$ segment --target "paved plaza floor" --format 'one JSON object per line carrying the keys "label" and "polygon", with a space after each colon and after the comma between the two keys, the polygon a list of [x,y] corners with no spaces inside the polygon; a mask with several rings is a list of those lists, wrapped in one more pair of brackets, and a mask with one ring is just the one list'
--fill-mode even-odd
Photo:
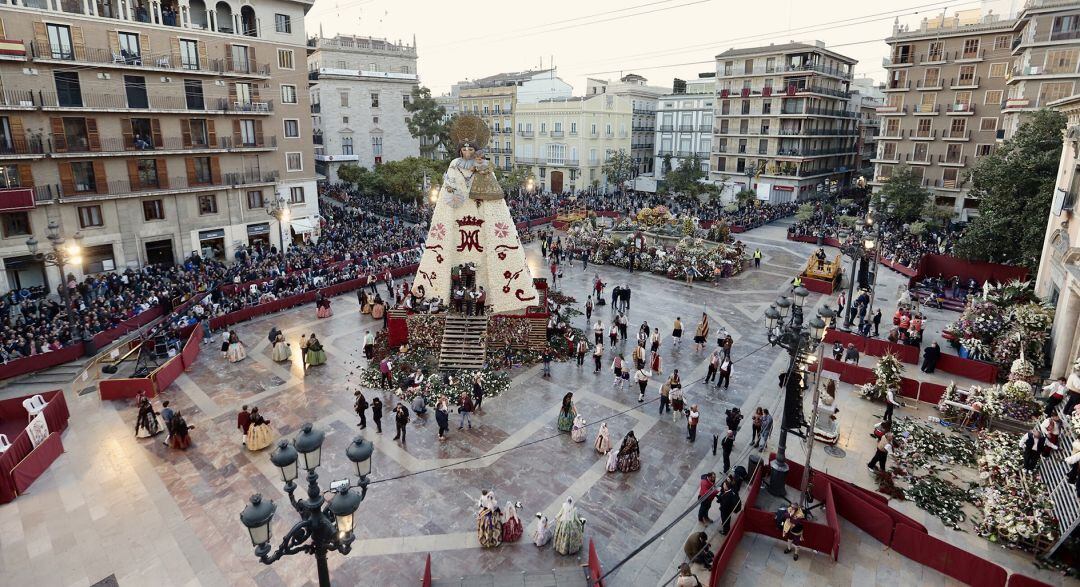
{"label": "paved plaza floor", "polygon": [[[336,585],[418,585],[429,552],[434,576],[443,584],[473,584],[466,577],[546,573],[564,577],[585,562],[585,554],[564,557],[529,541],[536,511],[553,518],[567,495],[575,498],[606,570],[694,503],[700,474],[721,467],[710,441],[724,430],[724,410],[737,405],[747,414],[758,404],[779,413],[778,373],[787,365],[787,353],[767,345],[762,312],[791,283],[813,246],[785,241],[783,223],[755,230],[743,239],[764,252],[763,266],[716,285],[694,285],[608,267],[566,268],[559,289],[583,302],[596,274],[610,286],[629,285],[633,291],[629,318],[632,333],[644,319],[663,333],[664,372],[650,381],[644,406],[638,403],[636,389],[619,392],[612,387],[609,348],[600,374],[572,362],[555,364],[552,379],[540,378],[539,367],[513,369],[511,390],[496,398],[486,399],[470,430],[459,431],[453,415],[449,441],[438,443],[433,418],[412,418],[406,444],[393,441],[393,423],[387,414],[382,435],[371,424],[361,433],[351,404],[364,362],[360,347],[364,331],[378,326],[359,312],[354,295],[335,298],[333,318],[318,320],[311,305],[237,325],[250,356],[238,364],[227,363],[215,344],[205,346],[197,364],[163,394],[188,418],[194,445],[186,453],[167,449],[159,440],[134,439],[135,407],[122,402],[101,403],[95,395],[68,394],[73,419],[63,440],[67,451],[21,498],[0,508],[0,575],[6,585],[89,585],[114,574],[119,585],[306,585],[315,583],[314,560],[298,554],[266,567],[257,561],[238,515],[253,492],[279,503],[272,533],[277,541],[296,519],[266,450],[247,452],[234,423],[241,404],[259,407],[278,436],[293,436],[303,422],[313,422],[326,432],[320,476],[324,486],[349,474],[344,449],[357,433],[375,443],[373,482],[357,514],[357,539],[349,556],[330,553],[330,574]],[[905,579],[931,576],[889,572],[913,564],[894,553],[880,557],[881,546],[845,523],[840,564],[810,555],[795,563],[776,554],[783,548],[767,538],[748,536],[737,552],[727,584],[911,584]],[[591,422],[606,418],[614,445],[632,428],[641,442],[642,470],[631,474],[605,473],[604,459],[592,449],[595,424],[582,445],[556,433],[560,398],[572,390],[579,413]],[[869,487],[865,465],[873,445],[867,435],[876,406],[854,399],[845,387],[840,394],[843,460],[815,453],[814,465]],[[612,585],[660,585],[674,576],[686,535],[699,527],[692,514],[614,574]],[[489,550],[478,547],[473,507],[483,488],[493,488],[500,501],[520,501],[527,534],[520,542]],[[731,389],[719,390],[698,382],[705,375],[709,350],[695,353],[691,336],[703,310],[710,312],[714,335],[722,325],[735,337]],[[295,348],[301,335],[315,332],[324,343],[330,362],[304,373],[300,362],[274,364],[266,336],[272,325],[282,329]],[[702,408],[697,441],[688,443],[684,420],[656,413],[659,384],[676,367],[682,376],[688,402]],[[965,544],[989,551],[1004,565],[1053,582],[1053,575],[1037,575],[1023,557],[999,550],[967,534]],[[879,304],[889,315],[899,277],[883,273]],[[681,349],[674,349],[669,336],[674,317],[681,316],[687,333]],[[535,244],[527,247],[534,276],[550,276]],[[747,461],[749,430],[738,436],[733,462]],[[608,306],[596,309],[607,328],[613,313]],[[385,392],[386,412],[397,399]],[[4,390],[4,395],[19,395],[18,385]],[[946,531],[927,522],[935,535]],[[808,306],[824,301],[812,294]]]}

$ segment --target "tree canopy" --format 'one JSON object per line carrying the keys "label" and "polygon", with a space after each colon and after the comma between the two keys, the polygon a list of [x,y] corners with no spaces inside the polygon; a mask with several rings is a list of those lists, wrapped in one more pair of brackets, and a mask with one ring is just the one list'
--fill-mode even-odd
{"label": "tree canopy", "polygon": [[879,215],[902,223],[909,223],[919,219],[922,215],[927,204],[931,199],[930,193],[920,185],[920,178],[914,174],[908,166],[900,166],[895,170],[890,178],[884,182],[881,190],[873,195],[873,204]]}
{"label": "tree canopy", "polygon": [[608,181],[622,188],[625,182],[633,178],[637,172],[637,167],[632,157],[627,153],[625,149],[621,149],[611,154],[603,164],[602,171],[607,177]]}
{"label": "tree canopy", "polygon": [[[672,191],[684,193],[698,193],[700,185],[697,181],[704,176],[705,172],[701,170],[701,158],[696,155],[682,159],[676,169],[668,171],[665,175],[665,180]],[[670,159],[665,159],[665,164],[670,168]]]}
{"label": "tree canopy", "polygon": [[971,174],[972,186],[968,196],[979,199],[979,214],[967,227],[956,249],[957,255],[970,259],[1025,266],[1034,271],[1040,258],[1062,149],[1062,132],[1066,123],[1066,116],[1056,111],[1044,109],[1034,113],[1021,124],[1014,136],[989,155],[980,158]]}
{"label": "tree canopy", "polygon": [[434,154],[440,145],[447,145],[449,141],[449,135],[450,121],[446,119],[446,112],[444,107],[438,104],[432,96],[429,88],[419,86],[412,89],[410,100],[404,106],[409,115],[406,119],[408,128],[412,137],[420,139],[430,139],[421,143],[421,153],[430,159],[434,158]]}
{"label": "tree canopy", "polygon": [[410,157],[397,161],[391,161],[378,165],[371,169],[350,164],[341,166],[338,171],[339,179],[356,187],[361,193],[387,195],[404,200],[416,199],[425,197],[423,182],[426,173],[430,185],[439,185],[447,163],[418,157]]}

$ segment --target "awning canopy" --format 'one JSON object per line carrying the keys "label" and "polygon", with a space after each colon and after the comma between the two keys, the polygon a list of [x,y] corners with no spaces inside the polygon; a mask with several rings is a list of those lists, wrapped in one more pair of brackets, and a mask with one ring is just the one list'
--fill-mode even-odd
{"label": "awning canopy", "polygon": [[319,217],[303,217],[290,221],[290,225],[294,233],[298,235],[316,232],[319,227]]}

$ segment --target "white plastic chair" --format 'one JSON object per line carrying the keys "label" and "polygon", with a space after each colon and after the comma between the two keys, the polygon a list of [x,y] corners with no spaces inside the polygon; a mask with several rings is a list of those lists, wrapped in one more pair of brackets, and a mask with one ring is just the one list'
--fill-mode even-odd
{"label": "white plastic chair", "polygon": [[23,405],[28,413],[28,421],[33,420],[35,416],[44,410],[46,406],[46,402],[41,395],[35,395],[23,401]]}
{"label": "white plastic chair", "polygon": [[0,454],[5,452],[12,446],[6,434],[0,434]]}

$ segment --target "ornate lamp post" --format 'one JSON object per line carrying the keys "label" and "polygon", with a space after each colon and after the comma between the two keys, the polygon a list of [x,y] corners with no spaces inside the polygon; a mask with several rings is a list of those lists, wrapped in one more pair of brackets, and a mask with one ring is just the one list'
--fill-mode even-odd
{"label": "ornate lamp post", "polygon": [[812,411],[807,441],[806,461],[804,466],[802,479],[800,485],[801,499],[800,504],[804,507],[806,506],[812,453],[816,437],[814,432],[816,427],[820,394],[820,385],[825,345],[821,344],[828,328],[833,326],[836,315],[827,305],[817,311],[817,316],[810,321],[811,339],[817,347],[817,352],[814,358],[817,366],[812,399]]}
{"label": "ornate lamp post", "polygon": [[284,223],[289,222],[291,215],[291,210],[289,201],[284,194],[278,194],[266,204],[266,213],[277,220],[279,230],[280,250],[283,255],[285,251],[284,238]]}
{"label": "ornate lamp post", "polygon": [[[320,464],[322,443],[326,435],[306,422],[293,442],[282,439],[270,459],[279,470],[291,503],[301,518],[284,537],[279,547],[271,554],[271,523],[277,506],[271,501],[264,501],[260,494],[254,494],[240,516],[241,521],[248,530],[257,556],[262,563],[269,565],[286,555],[301,553],[315,554],[320,587],[331,587],[326,552],[333,551],[349,554],[354,539],[355,513],[366,495],[371,469],[371,459],[374,449],[372,443],[359,436],[355,438],[346,450],[346,455],[354,465],[358,480],[357,485],[342,481],[329,491],[334,494],[328,504],[318,484],[318,476],[315,470]],[[294,494],[299,467],[307,471],[307,499],[297,499]],[[359,494],[351,490],[357,487],[361,490]]]}
{"label": "ornate lamp post", "polygon": [[67,264],[82,265],[82,242],[83,236],[81,232],[76,232],[72,238],[73,242],[67,243],[66,237],[60,233],[59,224],[54,220],[50,220],[47,229],[47,237],[52,247],[51,251],[38,252],[39,242],[32,236],[26,240],[26,246],[33,257],[47,266],[54,266],[58,268],[61,281],[60,293],[69,322],[70,344],[77,344],[81,338],[75,316],[72,307],[67,275],[65,268]]}
{"label": "ornate lamp post", "polygon": [[786,461],[787,431],[794,427],[801,427],[804,421],[802,414],[802,392],[803,388],[802,373],[810,355],[823,338],[827,319],[833,314],[826,309],[819,310],[818,316],[810,321],[809,328],[803,327],[803,306],[809,291],[798,287],[794,292],[795,303],[782,295],[765,313],[768,338],[770,345],[781,347],[788,351],[790,359],[784,382],[785,395],[777,457],[773,462],[768,489],[773,496],[786,497],[786,476],[789,468]]}

